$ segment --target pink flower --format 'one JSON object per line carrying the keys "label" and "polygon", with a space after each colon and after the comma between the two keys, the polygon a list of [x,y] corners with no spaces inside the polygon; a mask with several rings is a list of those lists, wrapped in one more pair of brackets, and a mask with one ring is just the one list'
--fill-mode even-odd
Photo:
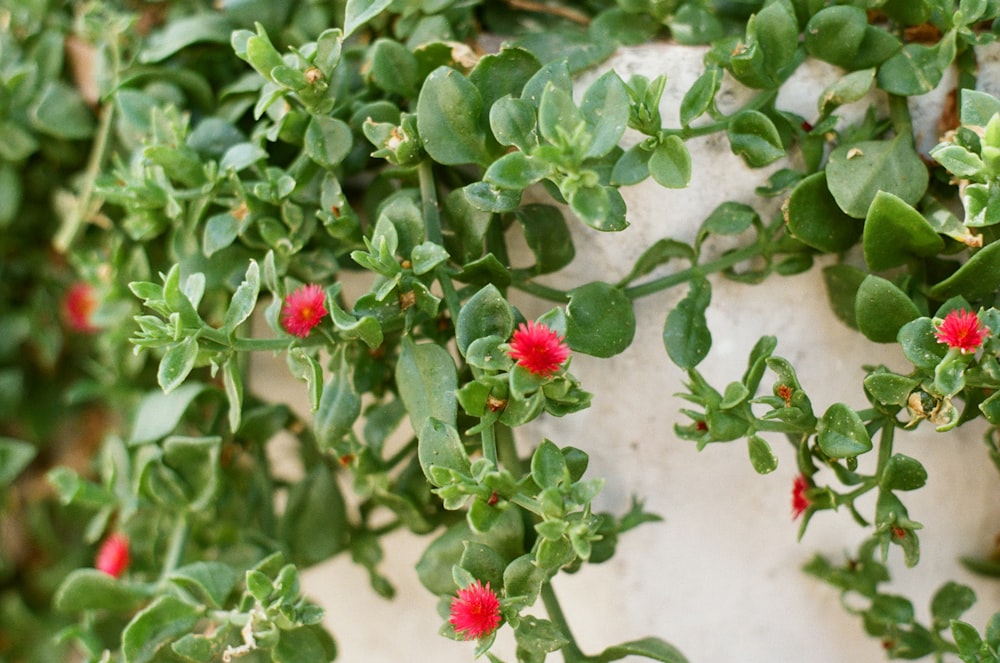
{"label": "pink flower", "polygon": [[805,491],[809,488],[809,484],[805,475],[801,474],[794,479],[792,491],[792,516],[793,520],[798,518],[811,504],[811,500],[805,495]]}
{"label": "pink flower", "polygon": [[510,357],[530,372],[541,377],[547,377],[556,372],[569,355],[569,348],[564,344],[563,338],[544,324],[529,321],[520,325],[513,335],[510,342]]}
{"label": "pink flower", "polygon": [[81,333],[93,333],[99,330],[91,322],[91,316],[98,303],[94,290],[90,285],[84,282],[77,282],[71,286],[65,295],[63,302],[63,311],[67,322],[70,328]]}
{"label": "pink flower", "polygon": [[985,339],[990,329],[983,327],[977,314],[962,309],[950,311],[937,327],[936,336],[938,342],[947,344],[951,348],[958,348],[962,354],[975,352]]}
{"label": "pink flower", "polygon": [[301,338],[307,337],[312,329],[320,323],[322,319],[328,312],[324,305],[325,295],[321,287],[315,284],[301,286],[286,297],[281,314],[281,325],[289,333]]}
{"label": "pink flower", "polygon": [[460,589],[451,604],[449,621],[456,631],[466,639],[480,639],[489,635],[499,626],[501,619],[499,598],[490,588],[490,582],[484,586],[477,580],[464,589]]}
{"label": "pink flower", "polygon": [[130,564],[129,542],[126,536],[118,532],[109,536],[102,544],[97,554],[95,562],[95,568],[118,579]]}

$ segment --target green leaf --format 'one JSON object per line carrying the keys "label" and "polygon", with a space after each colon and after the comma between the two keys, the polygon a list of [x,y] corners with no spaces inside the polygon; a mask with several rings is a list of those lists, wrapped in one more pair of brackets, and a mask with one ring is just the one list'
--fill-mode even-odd
{"label": "green leaf", "polygon": [[854,6],[834,6],[822,9],[811,17],[804,31],[804,41],[806,49],[811,56],[848,69],[854,62],[868,26],[868,19],[864,10]]}
{"label": "green leaf", "polygon": [[785,150],[777,129],[769,117],[759,111],[751,110],[745,110],[740,112],[730,121],[727,133],[733,153],[741,156],[748,165],[753,168],[762,167],[775,161],[785,155]]}
{"label": "green leaf", "polygon": [[879,191],[870,205],[864,226],[863,243],[865,259],[871,271],[882,271],[904,264],[915,256],[922,257],[936,255],[945,249],[944,240],[918,211],[895,195],[884,191]]}
{"label": "green leaf", "polygon": [[376,40],[370,51],[370,65],[369,74],[376,85],[387,92],[409,98],[415,96],[418,89],[420,72],[417,58],[401,43],[391,39],[381,38]]}
{"label": "green leaf", "polygon": [[37,448],[30,443],[6,437],[0,437],[0,488],[6,488],[11,485],[23,469],[27,467],[37,453]]}
{"label": "green leaf", "polygon": [[255,309],[260,287],[260,271],[256,260],[251,260],[246,272],[244,279],[236,290],[231,300],[224,319],[224,328],[227,334],[232,335],[237,327],[248,319]]}
{"label": "green leaf", "polygon": [[158,383],[164,392],[168,394],[182,384],[193,368],[198,355],[199,346],[197,336],[188,336],[178,343],[172,346],[164,355],[160,362],[157,375]]}
{"label": "green leaf", "polygon": [[126,613],[133,610],[149,597],[141,587],[122,581],[96,569],[83,568],[72,571],[60,584],[53,599],[53,605],[59,611],[71,613],[80,613],[91,610],[106,610]]}
{"label": "green leaf", "polygon": [[722,70],[716,66],[707,68],[683,96],[679,110],[681,123],[686,127],[693,121],[711,109],[714,104],[715,98],[721,86],[722,78]]}
{"label": "green leaf", "polygon": [[418,459],[426,477],[433,484],[438,486],[444,485],[435,480],[432,468],[440,468],[457,472],[466,475],[470,473],[470,461],[460,438],[455,428],[432,417],[428,417],[420,432],[418,440]]}
{"label": "green leaf", "polygon": [[536,618],[530,615],[525,615],[515,630],[515,638],[520,652],[543,657],[548,653],[556,651],[566,646],[569,642],[561,630],[550,621]]}
{"label": "green leaf", "polygon": [[515,216],[522,226],[526,243],[534,255],[536,261],[533,271],[539,275],[558,271],[572,262],[575,252],[572,236],[562,212],[554,206],[541,204],[528,204],[516,210]]}
{"label": "green leaf", "polygon": [[339,165],[350,153],[353,143],[351,128],[342,120],[326,116],[312,116],[306,130],[303,144],[307,155],[314,161],[325,168],[333,168]]}
{"label": "green leaf", "polygon": [[898,333],[903,326],[921,315],[919,310],[909,296],[891,282],[881,277],[869,274],[862,282],[858,289],[855,302],[855,318],[859,328],[866,337],[875,342],[890,343],[896,341]]}
{"label": "green leaf", "polygon": [[534,158],[520,151],[516,151],[505,155],[490,165],[483,176],[483,181],[502,188],[519,190],[524,189],[544,178],[549,172],[549,165],[540,159]]}
{"label": "green leaf", "polygon": [[985,127],[995,114],[1000,113],[1000,100],[988,93],[966,88],[960,91],[960,112],[961,124],[966,125]]}
{"label": "green leaf", "polygon": [[613,646],[606,649],[595,659],[601,663],[618,660],[630,656],[639,656],[664,663],[689,663],[687,658],[674,646],[656,637],[648,637]]}
{"label": "green leaf", "polygon": [[957,270],[950,276],[932,287],[929,294],[933,298],[942,300],[957,296],[961,296],[971,301],[991,296],[1000,286],[1000,242],[994,242],[979,250],[975,253]]}
{"label": "green leaf", "polygon": [[542,136],[550,143],[561,146],[566,142],[565,138],[572,137],[580,125],[585,123],[582,113],[575,105],[569,92],[551,83],[545,87],[541,96],[538,115],[538,128]]}
{"label": "green leaf", "polygon": [[321,625],[309,625],[297,628],[281,630],[279,641],[272,651],[271,656],[274,663],[327,663],[336,659],[337,651],[335,641]]}
{"label": "green leaf", "polygon": [[880,479],[880,487],[885,490],[899,490],[906,491],[918,489],[925,485],[927,478],[927,472],[920,462],[915,459],[905,455],[897,453],[888,459]]}
{"label": "green leaf", "polygon": [[612,171],[610,183],[614,186],[625,186],[637,184],[649,177],[650,173],[649,163],[653,153],[649,145],[650,141],[643,141],[626,150],[616,162]]}
{"label": "green leaf", "polygon": [[879,87],[889,93],[902,96],[911,96],[922,95],[935,89],[941,81],[945,71],[955,57],[956,45],[954,31],[950,31],[934,46],[911,43],[907,44],[893,56],[880,65],[877,78]]}
{"label": "green leaf", "polygon": [[347,0],[345,12],[344,27],[344,38],[350,35],[362,25],[366,23],[388,8],[393,0]]}
{"label": "green leaf", "polygon": [[590,130],[592,140],[584,158],[598,158],[604,156],[617,146],[623,135],[629,120],[629,97],[624,84],[618,75],[612,70],[604,74],[588,87],[583,96],[580,107],[580,111]]}
{"label": "green leaf", "polygon": [[849,216],[860,219],[866,217],[870,206],[880,192],[892,194],[907,204],[914,205],[922,198],[927,188],[929,177],[927,169],[914,148],[910,134],[900,134],[890,141],[866,141],[838,146],[830,155],[827,167],[827,178],[830,191],[840,207]]}
{"label": "green leaf", "polygon": [[872,449],[873,445],[862,420],[852,408],[842,403],[835,403],[829,407],[820,420],[817,427],[817,441],[821,450],[828,456],[835,459],[844,458],[853,458]]}
{"label": "green leaf", "polygon": [[176,569],[167,576],[168,580],[189,593],[197,600],[208,607],[216,609],[222,609],[226,602],[227,597],[231,594],[242,574],[227,564],[217,561],[198,561]]}
{"label": "green leaf", "polygon": [[443,423],[454,426],[457,413],[457,401],[455,395],[457,387],[457,375],[454,361],[446,349],[438,345],[428,343],[417,345],[408,337],[404,337],[395,373],[399,394],[406,406],[414,431],[422,431],[428,418],[432,417]]}
{"label": "green leaf", "polygon": [[865,378],[864,383],[865,388],[877,402],[892,405],[907,405],[909,396],[919,384],[918,380],[904,376],[891,373],[882,372],[871,374]]}
{"label": "green leaf", "polygon": [[424,148],[430,157],[441,164],[452,165],[475,163],[486,165],[492,160],[486,145],[486,135],[481,126],[482,100],[476,87],[460,73],[447,67],[439,67],[425,79],[417,101],[417,124]]}
{"label": "green leaf", "polygon": [[875,81],[875,68],[868,68],[846,74],[832,83],[823,91],[818,102],[818,110],[822,116],[826,116],[839,106],[857,101],[863,98],[867,95]]}
{"label": "green leaf", "polygon": [[980,660],[979,656],[982,645],[982,639],[975,627],[967,623],[955,619],[951,624],[951,630],[953,638],[960,654],[969,658],[966,660],[973,661]]}
{"label": "green leaf", "polygon": [[505,339],[509,338],[514,329],[514,314],[510,305],[496,286],[489,284],[481,289],[467,301],[460,311],[456,325],[456,341],[460,352],[465,356],[469,346],[476,339],[493,335]]}
{"label": "green leaf", "polygon": [[139,403],[136,413],[129,445],[136,445],[156,441],[169,434],[177,427],[184,413],[193,400],[206,389],[204,384],[192,383],[181,387],[168,394],[157,391],[148,393]]}
{"label": "green leaf", "polygon": [[139,54],[138,60],[143,63],[156,63],[164,60],[193,44],[202,43],[229,44],[234,27],[229,18],[223,15],[205,12],[189,16],[179,16],[166,23],[163,29],[150,34]]}
{"label": "green leaf", "polygon": [[344,438],[350,434],[353,425],[360,415],[362,406],[361,398],[355,389],[344,346],[340,346],[334,351],[334,355],[331,359],[332,377],[324,387],[318,408],[315,413],[313,426],[316,434],[316,444],[323,450],[335,450]]}
{"label": "green leaf", "polygon": [[538,138],[536,130],[536,107],[527,101],[507,96],[498,100],[491,106],[489,114],[490,128],[496,139],[501,145],[518,147],[521,151],[529,151],[538,144]]}
{"label": "green leaf", "polygon": [[94,116],[77,91],[61,81],[50,81],[45,85],[32,106],[30,112],[32,123],[38,131],[60,139],[73,140],[81,140],[89,138],[93,134],[95,123]]}
{"label": "green leaf", "polygon": [[568,479],[568,473],[565,458],[557,446],[549,440],[544,440],[536,449],[532,456],[531,463],[531,477],[541,489],[557,487]]}
{"label": "green leaf", "polygon": [[792,191],[787,204],[786,219],[787,228],[793,236],[809,246],[827,253],[839,253],[853,246],[861,234],[862,224],[842,211],[829,191],[826,172],[820,171],[801,180]]}
{"label": "green leaf", "polygon": [[975,604],[976,598],[974,591],[970,587],[954,582],[947,582],[937,590],[932,598],[930,607],[935,629],[944,629],[953,621],[957,619]]}
{"label": "green leaf", "polygon": [[767,474],[777,469],[778,464],[778,460],[767,441],[756,435],[751,435],[748,439],[748,449],[751,463],[755,471],[759,474]]}
{"label": "green leaf", "polygon": [[603,282],[593,282],[576,288],[570,292],[566,313],[567,319],[566,340],[572,350],[603,358],[613,356],[625,350],[631,343],[635,334],[636,322],[632,303],[622,290]]}
{"label": "green leaf", "polygon": [[648,169],[650,174],[657,183],[668,188],[685,188],[690,181],[691,173],[691,156],[685,144],[681,138],[675,135],[670,135],[657,145],[650,157],[648,163]]}
{"label": "green leaf", "polygon": [[131,620],[122,633],[122,651],[124,663],[153,663],[162,659],[171,642],[193,629],[201,615],[200,611],[194,606],[170,595],[161,595],[152,603],[141,611]]}
{"label": "green leaf", "polygon": [[288,495],[288,502],[279,525],[279,536],[286,546],[291,559],[297,564],[309,566],[330,558],[347,547],[349,530],[344,499],[333,473],[325,464],[321,463],[311,469],[305,478],[294,485]]}
{"label": "green leaf", "polygon": [[711,347],[712,339],[705,317],[705,312],[711,300],[711,285],[705,278],[698,278],[690,280],[688,293],[667,316],[663,331],[663,339],[667,353],[673,362],[679,367],[685,369],[693,368],[704,359]]}
{"label": "green leaf", "polygon": [[933,322],[928,317],[919,317],[903,326],[899,331],[898,338],[902,350],[908,361],[918,368],[933,371],[945,356],[947,350],[945,345],[937,341]]}
{"label": "green leaf", "polygon": [[232,245],[238,235],[241,223],[230,213],[226,212],[209,217],[205,224],[202,244],[204,256],[210,257],[215,253]]}

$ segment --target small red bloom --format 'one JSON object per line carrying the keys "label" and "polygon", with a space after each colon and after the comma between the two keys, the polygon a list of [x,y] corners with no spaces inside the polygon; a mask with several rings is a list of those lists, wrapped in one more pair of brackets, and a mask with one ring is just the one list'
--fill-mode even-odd
{"label": "small red bloom", "polygon": [[964,354],[975,352],[985,339],[990,330],[983,326],[977,314],[963,309],[950,311],[937,327],[936,336],[938,342],[947,344],[951,348],[957,348]]}
{"label": "small red bloom", "polygon": [[530,372],[541,377],[547,377],[556,372],[569,355],[569,349],[565,344],[563,338],[546,325],[530,321],[520,325],[513,335],[510,342],[510,357]]}
{"label": "small red bloom", "polygon": [[102,544],[97,554],[95,562],[95,568],[118,579],[130,564],[129,542],[126,536],[118,532],[109,536]]}
{"label": "small red bloom", "polygon": [[808,481],[804,475],[800,474],[794,479],[792,491],[792,516],[793,520],[798,518],[811,505],[811,501],[804,493],[809,487]]}
{"label": "small red bloom", "polygon": [[501,619],[499,598],[490,588],[489,582],[484,586],[477,580],[464,589],[460,589],[451,604],[449,621],[456,631],[466,639],[480,639],[489,635],[499,626]]}
{"label": "small red bloom", "polygon": [[314,284],[301,286],[286,297],[281,314],[281,325],[289,333],[301,338],[307,337],[312,329],[321,322],[322,318],[328,313],[324,303],[325,296],[321,286]]}
{"label": "small red bloom", "polygon": [[94,290],[90,285],[84,282],[77,282],[71,286],[65,295],[63,302],[63,311],[69,327],[75,331],[82,333],[92,333],[99,330],[91,322],[91,316],[98,303]]}

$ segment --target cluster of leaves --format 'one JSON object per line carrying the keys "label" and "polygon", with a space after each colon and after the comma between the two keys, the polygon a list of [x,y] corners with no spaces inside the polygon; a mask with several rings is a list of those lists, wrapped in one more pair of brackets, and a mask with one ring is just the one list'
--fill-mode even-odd
{"label": "cluster of leaves", "polygon": [[[799,470],[809,479],[807,516],[842,505],[867,526],[854,500],[877,489],[873,540],[885,551],[894,543],[915,564],[918,530],[896,493],[922,487],[927,473],[916,460],[891,451],[894,430],[928,419],[946,429],[982,414],[997,424],[995,339],[979,359],[947,352],[934,339],[930,315],[990,306],[1000,280],[995,254],[1000,102],[984,94],[961,93],[961,128],[924,163],[915,146],[905,98],[933,90],[954,63],[966,88],[974,81],[976,46],[987,43],[1000,8],[993,0],[860,1],[784,0],[554,3],[352,0],[345,3],[174,2],[137,15],[108,3],[80,7],[74,26],[58,3],[22,0],[2,36],[0,142],[0,228],[19,228],[4,270],[2,326],[0,408],[14,409],[40,370],[18,357],[24,345],[41,347],[42,366],[60,353],[54,294],[68,278],[63,253],[99,294],[94,342],[71,363],[77,400],[96,410],[108,402],[131,413],[131,433],[108,436],[93,466],[55,469],[48,477],[92,544],[114,530],[133,541],[133,566],[122,579],[80,569],[83,553],[67,557],[54,605],[81,620],[63,632],[91,659],[211,661],[242,656],[278,661],[330,661],[336,650],[316,608],[300,597],[297,569],[346,551],[369,571],[374,591],[391,596],[392,584],[379,572],[380,536],[399,527],[434,536],[416,571],[447,612],[448,598],[477,579],[495,589],[522,661],[540,661],[557,650],[569,661],[611,661],[630,655],[677,663],[684,657],[660,638],[644,638],[585,657],[563,621],[550,584],[553,575],[610,558],[620,534],[652,518],[638,503],[621,518],[591,510],[603,480],[585,478],[586,452],[545,440],[523,459],[514,444],[514,429],[544,413],[563,417],[588,406],[590,396],[567,368],[540,376],[511,360],[509,342],[523,315],[506,299],[511,288],[553,300],[557,306],[536,321],[559,334],[573,352],[608,358],[628,348],[635,333],[634,299],[680,284],[689,292],[663,322],[668,357],[688,372],[692,424],[677,431],[700,445],[746,438],[755,470],[773,471],[777,461],[764,434],[783,433],[797,446]],[[749,283],[810,268],[817,253],[844,253],[860,243],[867,269],[840,262],[824,272],[837,315],[877,342],[900,342],[916,368],[909,376],[875,368],[864,384],[873,408],[862,412],[834,403],[819,418],[772,338],[757,343],[743,378],[717,391],[696,370],[712,345],[705,318],[714,271]],[[686,187],[692,175],[688,139],[719,132],[749,167],[770,165],[797,147],[800,167],[778,170],[759,192],[787,199],[781,216],[767,223],[747,203],[725,202],[706,219],[692,244],[667,237],[651,246],[618,284],[596,280],[563,292],[538,282],[575,258],[567,215],[602,232],[624,230],[629,214],[619,189],[650,178],[664,187]],[[711,43],[703,73],[680,102],[680,127],[664,127],[660,109],[666,77],[604,75],[577,91],[572,77],[624,44],[642,43],[663,33],[683,43]],[[312,424],[254,393],[246,378],[251,354],[283,352],[291,373],[307,384]],[[807,56],[848,70],[818,100],[816,117],[807,120],[777,107],[778,91]],[[939,635],[958,614],[950,591],[932,629],[918,630],[896,600],[880,600],[870,581],[867,596],[890,607],[867,618],[878,637],[904,632],[927,652],[955,650]],[[281,304],[303,283],[321,284],[327,314],[305,339],[285,333]],[[67,32],[92,49],[97,113],[67,80],[61,45]],[[291,434],[304,473],[291,479],[278,473],[265,452],[278,436]],[[888,95],[889,118],[872,109],[861,123],[845,127],[836,110],[877,90]],[[0,448],[6,484],[31,460],[37,446],[5,437]],[[756,92],[731,113],[715,103],[726,77]],[[996,648],[991,629],[984,639],[952,626],[959,653]],[[510,38],[502,49],[481,55],[470,48],[483,29]],[[723,234],[746,243],[716,258],[704,250],[707,239]],[[520,233],[535,263],[513,269],[509,241]],[[878,466],[871,475],[857,469],[878,433]],[[818,486],[813,477],[829,466],[847,490]],[[20,427],[2,434],[33,441],[51,434]],[[528,187],[548,193],[550,202],[521,203]],[[675,259],[689,266],[666,276],[646,278]],[[770,395],[756,396],[767,370],[778,376]],[[949,210],[960,177],[964,220]],[[365,291],[351,300],[343,281],[361,279]],[[57,216],[44,193],[59,186]],[[357,498],[340,493],[345,469]],[[550,619],[527,613],[541,598]]]}

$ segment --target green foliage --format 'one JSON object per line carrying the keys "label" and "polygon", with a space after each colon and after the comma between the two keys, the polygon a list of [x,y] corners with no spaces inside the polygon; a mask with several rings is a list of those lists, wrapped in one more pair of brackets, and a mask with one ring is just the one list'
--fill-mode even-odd
{"label": "green foliage", "polygon": [[[803,0],[506,4],[465,2],[186,2],[154,8],[109,1],[78,6],[22,1],[0,21],[0,498],[0,507],[22,503],[30,475],[47,474],[68,525],[45,541],[47,592],[57,612],[29,607],[9,622],[26,638],[0,638],[0,659],[64,660],[71,646],[85,659],[211,661],[242,656],[291,663],[333,660],[337,647],[299,587],[299,569],[349,551],[384,597],[394,591],[379,571],[382,536],[395,527],[435,536],[416,569],[426,588],[445,598],[477,578],[497,591],[521,661],[541,661],[556,651],[573,660],[611,661],[634,656],[679,663],[684,655],[656,636],[633,640],[584,658],[556,609],[545,620],[526,613],[541,598],[552,609],[551,578],[612,556],[620,533],[655,518],[637,504],[621,518],[592,511],[604,479],[588,477],[586,451],[547,440],[514,446],[514,429],[544,414],[564,417],[589,406],[591,398],[564,360],[549,372],[512,358],[512,335],[524,317],[511,303],[513,289],[548,299],[554,307],[534,321],[558,338],[549,349],[607,358],[627,351],[637,334],[636,299],[678,285],[687,292],[662,320],[667,357],[687,373],[688,424],[675,431],[700,446],[744,439],[755,472],[776,471],[772,433],[791,439],[809,503],[803,520],[842,507],[873,532],[855,565],[839,569],[818,558],[809,572],[871,601],[861,612],[866,629],[900,658],[956,651],[963,660],[996,660],[999,630],[994,619],[983,635],[958,619],[971,604],[971,589],[948,584],[932,599],[930,627],[918,625],[908,599],[877,592],[886,570],[872,555],[899,546],[908,565],[919,559],[918,528],[898,495],[922,488],[934,470],[892,449],[894,431],[928,422],[944,432],[977,417],[1000,423],[997,224],[1000,220],[1000,100],[963,88],[959,127],[925,159],[916,149],[906,98],[931,91],[953,65],[971,88],[975,57],[1000,9],[994,1],[826,3]],[[757,342],[743,375],[717,390],[696,370],[713,346],[708,314],[714,278],[753,282],[808,270],[817,254],[846,254],[859,245],[866,264],[828,263],[823,276],[836,315],[877,342],[899,343],[911,372],[871,366],[863,385],[872,407],[861,411],[836,402],[819,415],[772,337]],[[574,262],[576,223],[605,234],[625,230],[631,220],[621,189],[644,182],[683,189],[695,168],[687,141],[722,134],[749,169],[792,157],[758,191],[787,198],[783,216],[765,221],[746,200],[721,203],[687,243],[668,235],[644,250],[620,283],[599,275],[563,290],[547,285],[547,277]],[[669,78],[602,72],[584,87],[573,77],[623,46],[662,37],[709,45],[703,72],[680,99],[679,126],[665,126],[662,96]],[[817,100],[815,126],[783,109],[779,92],[807,56],[846,70]],[[291,374],[303,382],[313,413],[303,420],[246,377],[255,352],[283,354]],[[988,331],[979,349],[947,348],[938,333],[945,315],[958,308],[976,312]],[[128,537],[133,565],[118,578],[88,568],[94,545],[114,532]],[[323,311],[303,333],[287,324],[299,287],[319,286]],[[280,477],[267,452],[276,437],[290,438],[304,473]],[[889,95],[888,116],[876,105],[853,127],[836,114],[842,105],[868,101],[873,87]],[[5,626],[25,578],[0,557]],[[477,55],[465,47],[485,30],[511,37],[499,52]],[[716,101],[725,84],[748,87],[754,96],[723,113]],[[64,447],[85,451],[88,467],[61,467]],[[941,33],[933,43],[911,42],[909,27],[925,25]],[[518,233],[534,262],[511,268]],[[29,504],[30,523],[42,522],[54,504]],[[818,485],[820,468],[829,468],[843,487]],[[875,470],[859,470],[859,458],[878,450]],[[874,512],[864,516],[858,497],[874,494]],[[492,634],[476,650],[492,658]],[[714,254],[716,237],[736,248]]]}

